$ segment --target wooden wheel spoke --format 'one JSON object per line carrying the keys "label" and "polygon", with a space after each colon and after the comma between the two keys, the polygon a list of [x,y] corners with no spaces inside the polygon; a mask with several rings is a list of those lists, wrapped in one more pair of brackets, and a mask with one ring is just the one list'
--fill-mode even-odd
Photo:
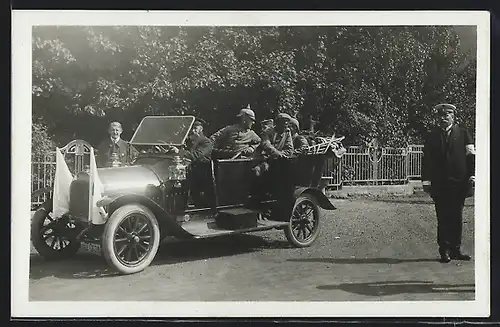
{"label": "wooden wheel spoke", "polygon": [[304,225],[302,229],[301,229],[304,241],[306,238],[307,240],[308,234],[307,236],[307,231]]}
{"label": "wooden wheel spoke", "polygon": [[139,239],[142,240],[150,239],[151,237],[151,235],[145,235],[143,236],[139,236]]}
{"label": "wooden wheel spoke", "polygon": [[308,208],[307,212],[305,214],[304,212],[304,217],[309,217],[312,212],[313,214],[314,209],[312,208]]}
{"label": "wooden wheel spoke", "polygon": [[295,231],[294,235],[296,235],[296,238],[300,238],[301,230],[299,225]]}
{"label": "wooden wheel spoke", "polygon": [[123,227],[119,226],[117,230],[118,231],[122,232],[123,234],[127,235],[129,234]]}
{"label": "wooden wheel spoke", "polygon": [[57,237],[54,236],[51,242],[50,246],[53,250],[54,248],[54,246],[56,242],[57,238]]}
{"label": "wooden wheel spoke", "polygon": [[136,256],[136,260],[139,260],[140,256],[136,245],[134,245],[133,248],[134,252]]}
{"label": "wooden wheel spoke", "polygon": [[143,226],[142,224],[142,226],[137,232],[138,234],[142,232],[148,225],[146,222]]}
{"label": "wooden wheel spoke", "polygon": [[138,243],[137,242],[137,246],[138,246],[144,250],[146,253],[148,250],[148,248],[143,245],[144,244]]}
{"label": "wooden wheel spoke", "polygon": [[117,256],[121,256],[121,255],[128,246],[128,244],[124,244],[126,245],[123,245],[120,249],[117,254],[119,255]]}
{"label": "wooden wheel spoke", "polygon": [[122,242],[127,241],[127,238],[117,238],[116,237],[115,242]]}
{"label": "wooden wheel spoke", "polygon": [[131,246],[128,246],[128,251],[126,253],[126,260],[130,262],[131,260],[130,261],[131,256],[132,248]]}

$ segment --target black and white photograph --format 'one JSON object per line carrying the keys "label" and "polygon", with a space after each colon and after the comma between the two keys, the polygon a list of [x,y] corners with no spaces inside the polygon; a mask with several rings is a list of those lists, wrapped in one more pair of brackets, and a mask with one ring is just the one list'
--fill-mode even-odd
{"label": "black and white photograph", "polygon": [[489,109],[490,16],[488,12],[447,11],[357,12],[256,12],[13,11],[12,65],[12,147],[12,315],[19,317],[142,317],[273,317],[410,316],[485,317],[489,315],[489,220]]}

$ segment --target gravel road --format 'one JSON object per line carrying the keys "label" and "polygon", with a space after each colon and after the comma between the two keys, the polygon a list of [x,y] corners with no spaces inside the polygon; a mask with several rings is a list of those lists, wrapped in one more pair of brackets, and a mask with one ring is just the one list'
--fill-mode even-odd
{"label": "gravel road", "polygon": [[[474,300],[474,261],[464,262],[453,261],[448,264],[439,263],[435,241],[436,223],[433,204],[427,196],[418,195],[410,197],[378,198],[364,198],[332,200],[338,209],[323,216],[320,236],[311,247],[303,249],[292,248],[288,245],[282,232],[272,231],[202,240],[164,243],[151,266],[138,275],[116,276],[99,256],[82,253],[70,260],[59,262],[46,262],[32,250],[29,288],[31,300],[77,300],[176,301],[259,301],[342,301],[355,300],[386,301],[417,300]],[[473,200],[468,198],[464,212],[464,227],[463,250],[473,255]]]}

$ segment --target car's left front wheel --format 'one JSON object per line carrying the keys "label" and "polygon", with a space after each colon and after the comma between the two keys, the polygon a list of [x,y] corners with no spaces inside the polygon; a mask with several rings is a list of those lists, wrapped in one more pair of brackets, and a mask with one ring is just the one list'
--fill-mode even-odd
{"label": "car's left front wheel", "polygon": [[38,253],[46,259],[55,260],[68,258],[74,255],[79,249],[81,243],[72,237],[75,233],[76,226],[70,222],[63,218],[55,219],[52,215],[52,199],[49,199],[39,207],[34,214],[31,223],[31,240],[34,247]]}
{"label": "car's left front wheel", "polygon": [[139,272],[143,270],[150,265],[158,250],[160,242],[160,232],[158,223],[153,213],[147,207],[137,204],[130,204],[121,207],[114,211],[106,225],[103,236],[102,243],[102,250],[104,257],[108,263],[122,274],[131,274]]}

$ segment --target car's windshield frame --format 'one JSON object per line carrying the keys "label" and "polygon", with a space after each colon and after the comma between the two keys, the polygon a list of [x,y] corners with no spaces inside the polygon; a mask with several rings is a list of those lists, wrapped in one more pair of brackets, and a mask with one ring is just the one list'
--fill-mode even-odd
{"label": "car's windshield frame", "polygon": [[[133,146],[133,145],[144,146],[154,146],[158,145],[169,146],[181,146],[185,144],[186,140],[188,137],[196,118],[195,116],[188,115],[184,116],[180,116],[178,115],[176,116],[147,116],[142,119],[130,140],[132,141],[128,142]],[[183,138],[181,143],[180,144],[176,143],[156,142],[147,143],[137,142],[133,142],[133,141],[141,127],[145,119],[149,119],[151,118],[160,118],[164,119],[169,118],[191,118],[191,122],[189,123],[189,127]]]}

